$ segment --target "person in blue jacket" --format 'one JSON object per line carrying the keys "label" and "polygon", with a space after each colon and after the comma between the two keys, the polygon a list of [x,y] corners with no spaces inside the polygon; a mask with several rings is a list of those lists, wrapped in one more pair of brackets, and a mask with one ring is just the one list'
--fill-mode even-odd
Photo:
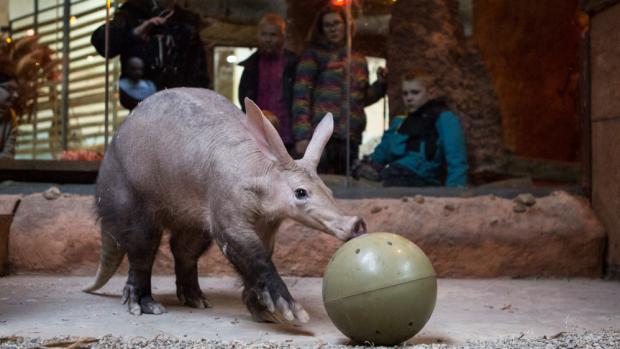
{"label": "person in blue jacket", "polygon": [[357,178],[362,177],[372,180],[381,180],[385,186],[439,186],[458,187],[467,185],[468,164],[463,129],[457,115],[452,112],[438,92],[432,76],[422,71],[413,71],[404,75],[402,81],[402,96],[408,115],[397,116],[393,121],[372,154],[354,169],[353,175]]}

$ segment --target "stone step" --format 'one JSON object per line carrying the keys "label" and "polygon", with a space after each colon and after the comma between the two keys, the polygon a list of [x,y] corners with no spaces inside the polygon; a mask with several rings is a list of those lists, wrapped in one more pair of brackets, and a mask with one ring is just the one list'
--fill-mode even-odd
{"label": "stone step", "polygon": [[[386,231],[402,235],[419,245],[427,253],[439,276],[460,278],[515,277],[600,277],[602,273],[604,249],[606,237],[602,226],[595,216],[587,201],[580,197],[559,191],[540,198],[531,206],[520,205],[511,200],[488,195],[469,198],[407,197],[396,199],[340,199],[336,202],[345,212],[364,216],[370,232]],[[54,199],[46,199],[42,193],[19,196],[0,195],[0,201],[20,200],[10,229],[9,260],[11,271],[15,273],[42,273],[72,275],[94,275],[99,260],[100,238],[94,211],[94,197],[89,195],[62,194]],[[276,240],[274,262],[282,275],[301,276],[321,276],[328,261],[342,243],[333,237],[291,221],[282,224]],[[200,275],[234,275],[234,270],[215,246],[200,259],[199,268]],[[174,274],[174,265],[165,234],[154,268],[155,274]],[[126,272],[126,261],[119,272]]]}

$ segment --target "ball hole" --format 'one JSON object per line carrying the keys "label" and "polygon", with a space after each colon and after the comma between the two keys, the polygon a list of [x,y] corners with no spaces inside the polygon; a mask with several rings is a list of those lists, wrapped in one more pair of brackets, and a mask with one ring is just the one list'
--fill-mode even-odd
{"label": "ball hole", "polygon": [[392,246],[392,242],[390,241],[387,242],[388,245]]}
{"label": "ball hole", "polygon": [[409,326],[413,326],[413,322],[409,322],[408,326],[409,324]]}
{"label": "ball hole", "polygon": [[382,333],[378,330],[376,330],[376,334],[378,335]]}
{"label": "ball hole", "polygon": [[360,249],[356,249],[355,253],[358,254],[360,253]]}

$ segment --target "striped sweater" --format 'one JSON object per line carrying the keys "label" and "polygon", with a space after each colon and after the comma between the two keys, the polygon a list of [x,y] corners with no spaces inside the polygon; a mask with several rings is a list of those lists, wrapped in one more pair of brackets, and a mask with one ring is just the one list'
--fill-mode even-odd
{"label": "striped sweater", "polygon": [[[313,129],[327,112],[331,112],[334,117],[334,138],[346,139],[346,117],[344,117],[344,110],[346,101],[345,92],[346,47],[337,47],[325,45],[315,45],[306,50],[302,55],[297,68],[294,90],[293,109],[293,133],[296,141],[310,139]],[[386,93],[386,84],[377,82],[372,85],[369,84],[367,64],[364,55],[353,52],[351,63],[351,114],[350,134],[353,144],[361,144],[362,134],[366,125],[366,117],[363,108],[378,101]]]}

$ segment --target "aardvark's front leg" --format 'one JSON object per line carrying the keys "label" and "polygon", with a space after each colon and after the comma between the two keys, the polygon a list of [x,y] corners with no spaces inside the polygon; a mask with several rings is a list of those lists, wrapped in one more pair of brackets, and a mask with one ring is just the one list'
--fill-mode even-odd
{"label": "aardvark's front leg", "polygon": [[271,260],[270,255],[257,235],[253,231],[235,230],[237,231],[228,230],[217,235],[216,240],[224,254],[241,275],[244,281],[243,300],[253,317],[254,321],[278,322],[298,320],[305,323],[309,320],[309,316],[302,306],[293,299]]}

